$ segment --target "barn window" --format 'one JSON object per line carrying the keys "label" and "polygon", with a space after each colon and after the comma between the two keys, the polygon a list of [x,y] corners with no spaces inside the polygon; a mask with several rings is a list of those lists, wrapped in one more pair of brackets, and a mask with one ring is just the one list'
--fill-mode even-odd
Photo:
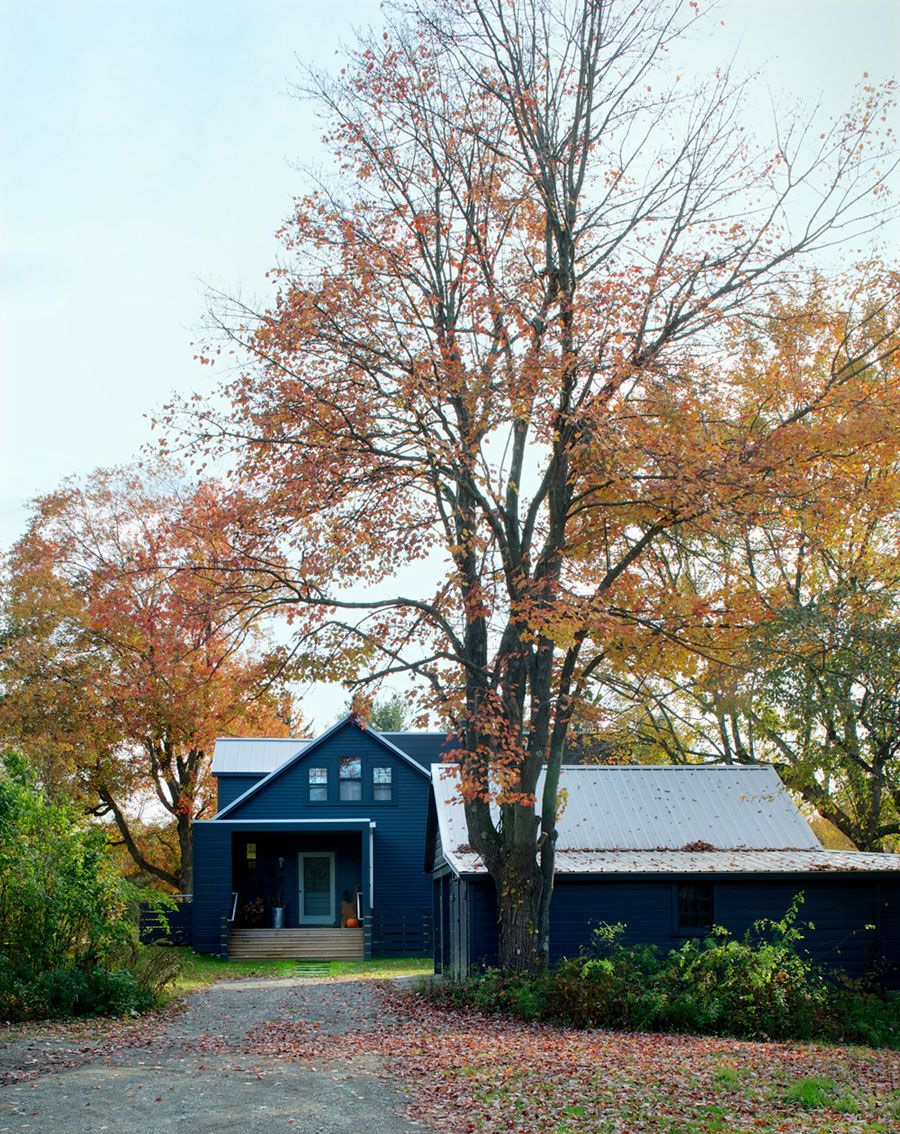
{"label": "barn window", "polygon": [[257,863],[257,848],[255,842],[248,842],[246,845],[246,862],[248,870],[255,870]]}
{"label": "barn window", "polygon": [[676,929],[680,934],[698,934],[710,929],[713,924],[713,884],[708,882],[692,882],[677,884],[676,905]]}
{"label": "barn window", "polygon": [[392,767],[373,767],[373,799],[376,801],[383,801],[388,802],[392,800]]}
{"label": "barn window", "polygon": [[341,801],[361,801],[361,760],[357,757],[345,757],[340,759],[339,768],[339,780],[340,784],[339,797]]}
{"label": "barn window", "polygon": [[322,802],[327,801],[328,795],[328,772],[327,768],[321,767],[309,767],[309,798],[310,802]]}

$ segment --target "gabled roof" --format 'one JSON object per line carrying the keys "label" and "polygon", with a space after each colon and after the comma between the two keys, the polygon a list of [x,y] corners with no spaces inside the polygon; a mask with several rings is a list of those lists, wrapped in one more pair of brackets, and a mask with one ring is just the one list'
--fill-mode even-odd
{"label": "gabled roof", "polygon": [[[720,766],[563,766],[559,787],[565,791],[565,805],[558,823],[556,872],[628,874],[643,873],[858,871],[900,870],[900,856],[824,851],[773,768]],[[440,850],[454,873],[483,873],[485,864],[469,844],[463,806],[458,791],[458,773],[455,765],[436,765],[431,769]]]}
{"label": "gabled roof", "polygon": [[223,737],[216,740],[211,768],[213,775],[244,774],[265,775],[276,769],[312,743],[311,738],[237,738]]}
{"label": "gabled roof", "polygon": [[381,732],[382,738],[389,741],[427,769],[431,764],[439,762],[456,745],[445,732],[404,731],[406,732]]}
{"label": "gabled roof", "polygon": [[362,729],[352,716],[348,716],[340,720],[314,740],[306,742],[302,748],[275,768],[215,815],[214,820],[226,817],[251,797],[270,786],[272,782],[301,760],[312,754],[326,741],[346,725],[351,724],[366,735],[372,738],[425,777],[429,776],[428,770],[383,735],[371,729]]}

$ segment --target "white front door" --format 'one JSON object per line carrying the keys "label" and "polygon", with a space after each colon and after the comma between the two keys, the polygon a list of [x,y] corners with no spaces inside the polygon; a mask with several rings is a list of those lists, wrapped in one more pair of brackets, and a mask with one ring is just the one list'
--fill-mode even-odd
{"label": "white front door", "polygon": [[334,853],[320,852],[312,853],[303,852],[299,853],[299,925],[332,925],[335,919],[334,862]]}

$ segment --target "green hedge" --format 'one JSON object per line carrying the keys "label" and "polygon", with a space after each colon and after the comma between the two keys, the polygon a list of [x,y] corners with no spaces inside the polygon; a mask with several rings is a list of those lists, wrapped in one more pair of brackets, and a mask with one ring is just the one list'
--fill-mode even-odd
{"label": "green hedge", "polygon": [[604,926],[596,931],[592,949],[536,978],[510,978],[493,969],[463,982],[446,981],[433,984],[429,994],[444,1003],[584,1028],[594,1027],[723,1035],[757,1039],[821,1039],[900,1047],[900,1002],[886,1000],[873,991],[832,982],[801,949],[803,934],[797,918],[803,895],[798,895],[781,921],[761,921],[740,941],[718,926],[704,939],[691,939],[666,954],[653,946],[626,946],[621,943],[624,925]]}

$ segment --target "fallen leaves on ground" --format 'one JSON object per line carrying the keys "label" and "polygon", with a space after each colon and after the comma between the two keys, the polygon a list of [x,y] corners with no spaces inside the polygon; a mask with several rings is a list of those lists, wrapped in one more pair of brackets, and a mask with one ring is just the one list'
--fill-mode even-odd
{"label": "fallen leaves on ground", "polygon": [[[716,1134],[748,1131],[817,1134],[869,1134],[900,1131],[900,1058],[897,1053],[810,1045],[755,1043],[717,1038],[570,1030],[438,1009],[420,1000],[409,1005],[409,1017],[400,1031],[382,1038],[379,1045],[391,1068],[410,1084],[422,1117],[440,1123],[447,1131],[488,1134]],[[790,1088],[812,1078],[831,1085],[819,1091],[814,1109],[790,1095]]]}
{"label": "fallen leaves on ground", "polygon": [[152,1047],[165,1032],[171,1021],[185,1010],[185,1002],[179,1002],[159,1011],[122,1019],[90,1018],[0,1026],[0,1086],[26,1081],[52,1072],[74,1068],[115,1051],[122,1051]]}
{"label": "fallen leaves on ground", "polygon": [[406,1091],[412,1112],[425,1129],[453,1134],[816,1134],[897,1134],[900,1130],[900,1052],[801,1044],[774,1044],[703,1037],[571,1030],[443,1009],[390,983],[327,981],[294,986],[279,1018],[252,1027],[219,1025],[214,1010],[195,1035],[185,1034],[192,1007],[179,1019],[171,1012],[133,1022],[80,1024],[67,1030],[60,1025],[44,1027],[33,1036],[33,1060],[6,1071],[9,1082],[37,1075],[39,1062],[49,1056],[55,1062],[42,1073],[103,1057],[120,1059],[133,1049],[170,1050],[194,1061],[196,1073],[237,1071],[259,1077],[309,1071],[330,1071],[336,1081],[375,1074]]}

